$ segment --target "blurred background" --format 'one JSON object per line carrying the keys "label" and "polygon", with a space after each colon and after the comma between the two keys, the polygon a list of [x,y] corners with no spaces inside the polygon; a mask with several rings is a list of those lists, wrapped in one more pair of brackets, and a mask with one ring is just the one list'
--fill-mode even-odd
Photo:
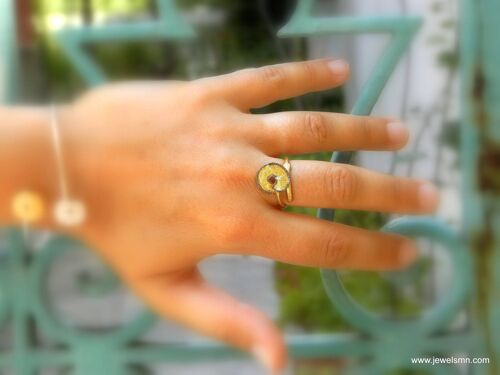
{"label": "blurred background", "polygon": [[[277,32],[291,17],[297,4],[297,0],[177,0],[173,17],[195,33],[178,36],[175,30],[155,38],[130,37],[119,42],[102,40],[85,45],[85,50],[108,80],[157,79],[190,79],[223,73],[246,67],[332,56],[343,57],[351,63],[352,79],[345,87],[274,104],[261,111],[306,110],[349,112],[391,38],[382,34],[334,35],[279,38]],[[457,42],[457,0],[317,0],[314,6],[315,16],[419,15],[424,19],[423,26],[395,72],[374,110],[375,114],[405,119],[412,131],[412,142],[406,149],[397,153],[359,152],[355,158],[356,164],[384,172],[433,179],[443,190],[443,201],[438,216],[458,230],[462,223],[460,196],[458,59]],[[0,93],[5,100],[45,104],[51,101],[70,101],[94,82],[83,76],[63,40],[66,31],[89,27],[103,28],[147,22],[161,17],[159,2],[144,0],[3,0],[2,27],[6,31],[9,24],[9,9],[14,10],[16,48],[18,58],[13,64],[5,33],[0,58]],[[242,299],[260,308],[274,318],[289,335],[356,332],[334,308],[324,289],[319,270],[278,264],[258,258],[220,256],[206,261],[201,267],[207,278]],[[140,303],[126,291],[109,271],[87,251],[75,245],[73,250],[54,258],[44,270],[43,289],[48,298],[51,316],[64,326],[81,331],[105,332],[127,324],[141,309]],[[422,257],[409,271],[399,274],[384,274],[365,272],[342,272],[342,280],[350,295],[364,308],[389,319],[407,319],[419,316],[448,292],[453,272],[447,253],[437,245],[422,240]],[[257,364],[245,359],[213,360],[208,356],[206,361],[151,364],[142,362],[127,368],[127,374],[206,374],[229,375],[264,374]],[[134,341],[134,345],[151,345],[188,342],[204,339],[169,322],[160,322]],[[302,375],[343,374],[353,361],[346,359],[294,359],[289,372]],[[337,211],[336,221],[366,228],[378,229],[394,218],[376,213]],[[41,348],[56,348],[62,345],[42,328],[33,323],[33,344]],[[450,325],[452,330],[461,330],[468,325],[468,313],[464,310]],[[43,374],[73,374],[72,366],[53,366],[42,370]],[[1,335],[3,348],[12,347],[12,336],[8,326]],[[33,240],[33,252],[46,245],[47,236],[42,233]],[[428,370],[401,369],[392,374],[428,374]],[[469,373],[470,366],[460,365],[445,373]],[[332,154],[323,153],[299,157],[329,160]],[[13,71],[23,84],[8,85]],[[316,216],[316,210],[295,210]]]}

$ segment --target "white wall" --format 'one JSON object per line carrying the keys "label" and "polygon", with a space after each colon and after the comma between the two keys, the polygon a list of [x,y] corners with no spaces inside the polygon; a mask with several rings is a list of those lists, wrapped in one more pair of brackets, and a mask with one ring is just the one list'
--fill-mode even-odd
{"label": "white wall", "polygon": [[[445,29],[441,26],[445,21],[456,17],[456,0],[344,0],[318,0],[318,12],[325,14],[333,14],[340,4],[341,14],[358,15],[387,15],[404,13],[403,3],[408,14],[424,16],[424,25],[415,40],[408,54],[398,67],[380,99],[373,113],[379,115],[403,118],[411,129],[414,140],[422,127],[426,129],[423,134],[419,149],[422,159],[415,163],[413,176],[432,179],[436,174],[441,177],[446,191],[445,202],[446,209],[442,214],[455,221],[460,217],[459,205],[446,202],[456,196],[457,178],[456,169],[452,167],[456,161],[456,155],[448,149],[444,153],[444,160],[439,171],[435,172],[438,139],[442,117],[439,111],[444,103],[444,93],[448,80],[447,69],[437,63],[437,55],[443,51],[452,49],[456,43],[454,29]],[[328,37],[312,38],[310,45],[310,54],[312,58],[328,56],[343,56],[349,60],[352,70],[352,78],[346,88],[348,106],[347,111],[351,108],[361,89],[390,39],[388,36],[374,35],[362,35],[354,37]],[[388,153],[370,153],[360,153],[358,163],[379,171],[389,171],[392,155]],[[454,119],[458,116],[457,101],[458,103],[457,80],[453,78],[451,87],[450,112],[445,116],[447,121]],[[407,173],[408,163],[400,162],[397,169],[398,175]],[[441,11],[437,12],[432,8],[435,2],[445,4]],[[443,41],[439,44],[433,44],[432,40],[437,36]],[[402,154],[408,154],[412,149],[411,144]]]}

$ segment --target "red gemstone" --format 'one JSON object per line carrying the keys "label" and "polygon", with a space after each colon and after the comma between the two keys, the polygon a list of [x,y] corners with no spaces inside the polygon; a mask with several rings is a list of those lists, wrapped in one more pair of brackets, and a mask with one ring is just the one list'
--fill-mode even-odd
{"label": "red gemstone", "polygon": [[275,185],[277,183],[277,179],[275,175],[270,175],[267,179],[270,184]]}

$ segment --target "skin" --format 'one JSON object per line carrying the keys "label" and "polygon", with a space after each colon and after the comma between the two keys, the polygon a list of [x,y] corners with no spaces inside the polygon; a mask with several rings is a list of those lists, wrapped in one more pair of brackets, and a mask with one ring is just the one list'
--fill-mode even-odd
{"label": "skin", "polygon": [[[249,111],[283,99],[339,86],[349,78],[349,67],[344,61],[320,60],[258,68],[190,82],[145,82],[108,85],[90,92],[59,111],[61,133],[71,195],[84,201],[88,211],[88,221],[76,228],[59,228],[48,212],[36,226],[66,232],[82,239],[118,272],[126,283],[159,315],[254,354],[273,374],[282,370],[286,362],[286,350],[282,334],[265,315],[208,284],[196,268],[201,259],[220,253],[254,255],[298,265],[340,269],[386,270],[404,268],[416,258],[416,249],[412,241],[399,236],[368,231],[282,211],[277,205],[275,196],[261,192],[255,185],[255,176],[260,167],[269,162],[283,163],[279,156],[327,150],[398,150],[408,142],[408,129],[392,119],[360,117],[331,113],[296,112],[254,115]],[[294,200],[292,205],[420,214],[434,211],[438,203],[438,191],[428,182],[388,176],[351,166],[314,161],[292,161]],[[0,108],[0,178],[4,181],[0,187],[0,225],[19,223],[9,209],[12,197],[21,190],[27,189],[41,194],[47,207],[51,207],[58,197],[57,178],[46,108]]]}

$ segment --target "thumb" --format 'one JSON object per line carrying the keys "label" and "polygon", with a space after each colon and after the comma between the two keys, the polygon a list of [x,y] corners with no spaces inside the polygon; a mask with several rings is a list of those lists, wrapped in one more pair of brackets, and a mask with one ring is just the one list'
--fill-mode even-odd
{"label": "thumb", "polygon": [[178,273],[174,275],[168,274],[155,277],[130,281],[131,286],[160,316],[174,320],[205,335],[219,340],[252,354],[273,374],[277,373],[285,368],[286,358],[286,350],[284,341],[281,333],[269,318],[254,308],[235,299],[224,292],[208,284],[196,268],[186,272]]}

